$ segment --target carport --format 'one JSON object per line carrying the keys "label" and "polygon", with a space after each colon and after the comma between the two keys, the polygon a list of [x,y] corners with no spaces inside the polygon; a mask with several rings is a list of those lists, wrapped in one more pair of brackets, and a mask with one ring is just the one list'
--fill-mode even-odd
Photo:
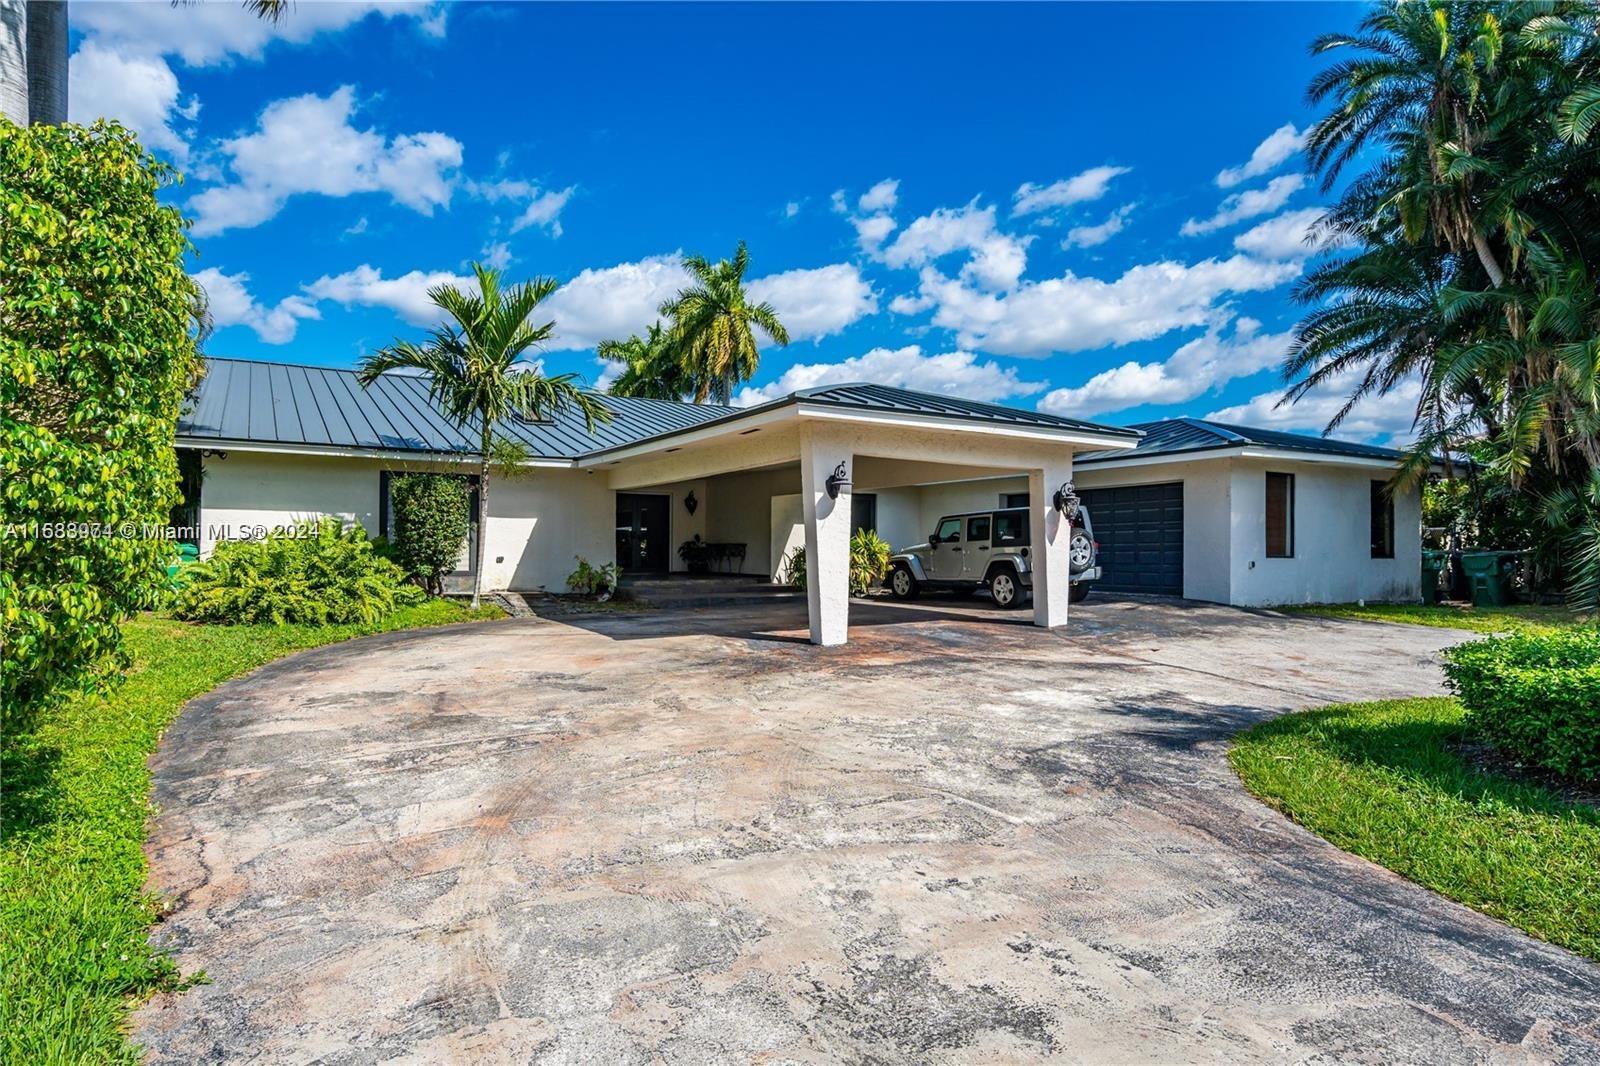
{"label": "carport", "polygon": [[[813,389],[643,441],[594,452],[577,461],[578,468],[605,478],[611,491],[625,493],[757,470],[798,470],[808,576],[807,593],[811,641],[824,646],[846,642],[849,618],[848,571],[853,493],[880,489],[1026,474],[1032,524],[1034,623],[1044,628],[1065,625],[1068,615],[1068,530],[1050,502],[1057,487],[1071,482],[1074,453],[1134,447],[1139,433],[1056,416],[875,385],[851,384]],[[713,498],[706,506],[768,508],[769,499]]]}

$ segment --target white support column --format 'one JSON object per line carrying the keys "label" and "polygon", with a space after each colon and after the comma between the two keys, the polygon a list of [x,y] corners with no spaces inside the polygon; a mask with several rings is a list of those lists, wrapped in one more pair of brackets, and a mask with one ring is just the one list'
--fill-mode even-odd
{"label": "white support column", "polygon": [[1071,481],[1071,452],[1029,471],[1029,503],[1031,518],[1032,589],[1035,625],[1048,628],[1066,625],[1068,618],[1071,525],[1053,506],[1053,494],[1063,484]]}
{"label": "white support column", "polygon": [[801,432],[802,505],[805,533],[807,588],[811,642],[825,646],[845,644],[848,630],[849,590],[848,584],[851,493],[849,486],[841,488],[836,499],[829,499],[825,482],[842,463],[847,477],[851,475],[854,457],[848,444],[841,436],[827,433],[822,427],[806,427]]}

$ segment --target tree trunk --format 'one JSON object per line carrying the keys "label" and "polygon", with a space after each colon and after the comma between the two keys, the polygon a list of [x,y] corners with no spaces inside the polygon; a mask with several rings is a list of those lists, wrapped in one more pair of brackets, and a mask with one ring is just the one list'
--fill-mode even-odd
{"label": "tree trunk", "polygon": [[66,0],[27,0],[27,75],[29,120],[31,124],[61,125],[68,119],[68,13]]}
{"label": "tree trunk", "polygon": [[[490,433],[486,427],[481,443],[482,451],[480,474],[477,529],[475,536],[475,562],[471,608],[476,611],[481,603],[485,562],[486,533],[488,510],[487,506],[490,468]],[[485,427],[489,424],[485,418]]]}
{"label": "tree trunk", "polygon": [[1491,284],[1494,288],[1498,289],[1504,284],[1505,276],[1485,237],[1474,229],[1472,236],[1473,245],[1481,264],[1490,278]]}

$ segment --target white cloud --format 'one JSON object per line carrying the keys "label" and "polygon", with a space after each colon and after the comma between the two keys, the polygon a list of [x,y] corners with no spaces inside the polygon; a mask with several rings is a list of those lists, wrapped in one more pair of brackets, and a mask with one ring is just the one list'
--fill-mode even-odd
{"label": "white cloud", "polygon": [[480,254],[482,263],[492,269],[503,270],[509,265],[513,258],[510,252],[509,245],[505,242],[491,242],[484,247]]}
{"label": "white cloud", "polygon": [[1046,186],[1026,182],[1014,192],[1013,217],[1022,216],[1098,199],[1104,195],[1113,179],[1130,171],[1128,167],[1098,166],[1087,170],[1070,178],[1059,180]]}
{"label": "white cloud", "polygon": [[216,268],[206,268],[193,275],[194,280],[205,290],[209,312],[216,329],[241,324],[253,330],[265,344],[283,344],[293,340],[300,319],[320,319],[320,313],[311,302],[300,296],[288,296],[270,309],[257,301],[246,288],[251,275],[243,272],[230,275]]}
{"label": "white cloud", "polygon": [[357,130],[350,122],[355,106],[353,87],[344,85],[325,98],[312,94],[275,101],[264,109],[256,131],[222,142],[221,149],[235,177],[234,182],[204,190],[189,202],[198,217],[193,231],[201,236],[259,224],[275,216],[291,196],[310,193],[338,197],[360,192],[385,192],[395,202],[427,215],[450,201],[462,155],[462,144],[445,134],[431,131],[388,138],[374,130]]}
{"label": "white cloud", "polygon": [[[1237,254],[1227,259],[1209,259],[1193,264],[1165,261],[1135,266],[1111,281],[1071,274],[1041,281],[1025,281],[1007,295],[986,293],[932,270],[924,270],[917,304],[934,307],[933,325],[956,331],[961,346],[1007,355],[1034,356],[1120,345],[1154,338],[1179,328],[1218,325],[1227,315],[1218,302],[1231,293],[1270,290],[1296,277],[1302,269],[1298,263],[1266,262]],[[903,309],[898,300],[890,309]]]}
{"label": "white cloud", "polygon": [[992,291],[1005,291],[1016,285],[1026,266],[1026,248],[1032,237],[1017,238],[999,231],[996,226],[994,206],[979,208],[975,200],[960,209],[940,208],[911,222],[882,253],[883,260],[891,267],[922,267],[931,265],[944,256],[959,252],[969,253],[969,259],[962,269],[962,277]]}
{"label": "white cloud", "polygon": [[1122,230],[1135,205],[1130,203],[1117,208],[1101,223],[1095,225],[1072,227],[1061,244],[1063,249],[1094,247],[1104,243]]}
{"label": "white cloud", "polygon": [[877,295],[855,266],[850,264],[836,264],[820,268],[792,270],[754,280],[748,284],[751,300],[770,302],[793,339],[819,339],[838,332],[878,309]]}
{"label": "white cloud", "polygon": [[467,181],[462,186],[469,194],[492,203],[506,201],[525,204],[525,208],[513,223],[510,232],[514,234],[533,226],[545,228],[553,237],[560,237],[563,231],[558,217],[577,189],[573,185],[561,190],[544,190],[535,183],[519,179],[502,179],[487,182]]}
{"label": "white cloud", "polygon": [[[73,122],[88,122],[100,117],[115,118],[137,131],[147,147],[168,153],[180,163],[188,161],[192,132],[182,120],[192,121],[198,112],[198,101],[192,97],[180,102],[179,84],[168,57],[176,57],[190,67],[218,66],[239,59],[259,59],[269,42],[303,43],[323,33],[341,30],[375,13],[387,18],[427,18],[433,5],[362,2],[299,4],[291,17],[276,24],[254,16],[238,4],[218,1],[197,4],[73,2],[71,13],[72,27],[84,37],[69,62],[69,115]],[[418,25],[443,27],[436,18]]]}
{"label": "white cloud", "polygon": [[604,268],[583,270],[559,288],[543,306],[556,323],[556,335],[546,346],[553,350],[578,350],[592,348],[603,340],[624,338],[631,334],[642,334],[657,318],[660,304],[676,295],[690,280],[681,265],[681,253],[675,252]]}
{"label": "white cloud", "polygon": [[1233,245],[1239,251],[1262,257],[1277,259],[1306,259],[1322,251],[1347,245],[1350,241],[1342,235],[1320,232],[1319,222],[1325,214],[1324,209],[1315,207],[1289,211],[1261,223],[1234,238]]}
{"label": "white cloud", "polygon": [[790,201],[785,204],[782,216],[786,219],[792,219],[800,213],[801,207],[801,203],[797,201]]}
{"label": "white cloud", "polygon": [[1093,376],[1081,386],[1053,390],[1040,401],[1039,409],[1066,416],[1087,417],[1146,404],[1169,404],[1187,402],[1232,380],[1280,365],[1292,341],[1294,333],[1260,334],[1260,322],[1242,317],[1234,322],[1232,337],[1224,338],[1220,329],[1211,329],[1203,336],[1183,344],[1164,362],[1143,364],[1131,361]]}
{"label": "white cloud", "polygon": [[182,118],[194,119],[198,109],[197,101],[180,108],[178,79],[162,57],[123,53],[92,38],[85,41],[69,62],[69,119],[85,125],[103,117],[115,117],[136,132],[147,148],[168,153],[180,163],[187,161],[189,129],[179,123]]}
{"label": "white cloud", "polygon": [[[1319,434],[1348,399],[1357,382],[1357,374],[1348,374],[1332,379],[1293,404],[1277,406],[1284,393],[1280,390],[1258,394],[1244,403],[1213,411],[1204,417],[1220,422],[1287,430],[1308,430]],[[1421,391],[1419,382],[1407,379],[1384,396],[1369,396],[1356,406],[1335,431],[1335,437],[1353,440],[1381,439],[1397,447],[1415,438],[1413,423]]]}
{"label": "white cloud", "polygon": [[1215,181],[1219,188],[1230,188],[1250,179],[1264,175],[1274,170],[1302,148],[1305,140],[1305,133],[1297,130],[1293,123],[1288,123],[1274,131],[1254,149],[1250,158],[1246,163],[1238,167],[1226,168],[1217,174]]}
{"label": "white cloud", "polygon": [[981,361],[972,352],[960,351],[928,355],[917,344],[896,349],[876,348],[860,356],[833,363],[803,364],[790,367],[776,381],[761,387],[746,386],[733,398],[735,406],[749,406],[784,396],[797,390],[847,382],[868,382],[978,400],[995,401],[1037,393],[1045,384],[1020,380],[1016,371],[991,361]]}
{"label": "white cloud", "polygon": [[891,211],[897,206],[899,179],[884,179],[873,186],[858,198],[857,209],[864,214],[877,214]]}
{"label": "white cloud", "polygon": [[1213,216],[1205,220],[1188,219],[1180,229],[1183,236],[1193,236],[1208,233],[1247,219],[1277,211],[1307,182],[1305,174],[1289,174],[1272,179],[1265,187],[1234,194],[1224,199]]}
{"label": "white cloud", "polygon": [[334,276],[325,275],[302,288],[312,300],[330,300],[346,306],[380,307],[392,310],[410,324],[421,326],[437,324],[441,314],[427,297],[427,289],[445,283],[468,288],[476,283],[471,278],[442,271],[426,272],[415,270],[394,278],[384,278],[378,268],[365,264]]}
{"label": "white cloud", "polygon": [[191,67],[215,66],[235,58],[259,59],[269,43],[304,43],[325,32],[342,30],[374,13],[389,18],[430,19],[434,5],[425,3],[394,3],[369,0],[335,3],[296,3],[290,17],[275,23],[255,16],[239,4],[218,0],[191,4],[104,2],[74,2],[70,10],[73,28],[129,51],[150,55],[174,55]]}

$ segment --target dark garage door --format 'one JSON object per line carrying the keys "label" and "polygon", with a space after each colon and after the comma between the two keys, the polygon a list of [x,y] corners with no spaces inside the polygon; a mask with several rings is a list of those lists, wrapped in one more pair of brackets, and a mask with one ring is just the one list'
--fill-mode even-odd
{"label": "dark garage door", "polygon": [[1082,499],[1089,510],[1096,539],[1100,543],[1099,560],[1104,575],[1096,588],[1112,591],[1181,595],[1183,582],[1183,517],[1182,482],[1079,491]]}

